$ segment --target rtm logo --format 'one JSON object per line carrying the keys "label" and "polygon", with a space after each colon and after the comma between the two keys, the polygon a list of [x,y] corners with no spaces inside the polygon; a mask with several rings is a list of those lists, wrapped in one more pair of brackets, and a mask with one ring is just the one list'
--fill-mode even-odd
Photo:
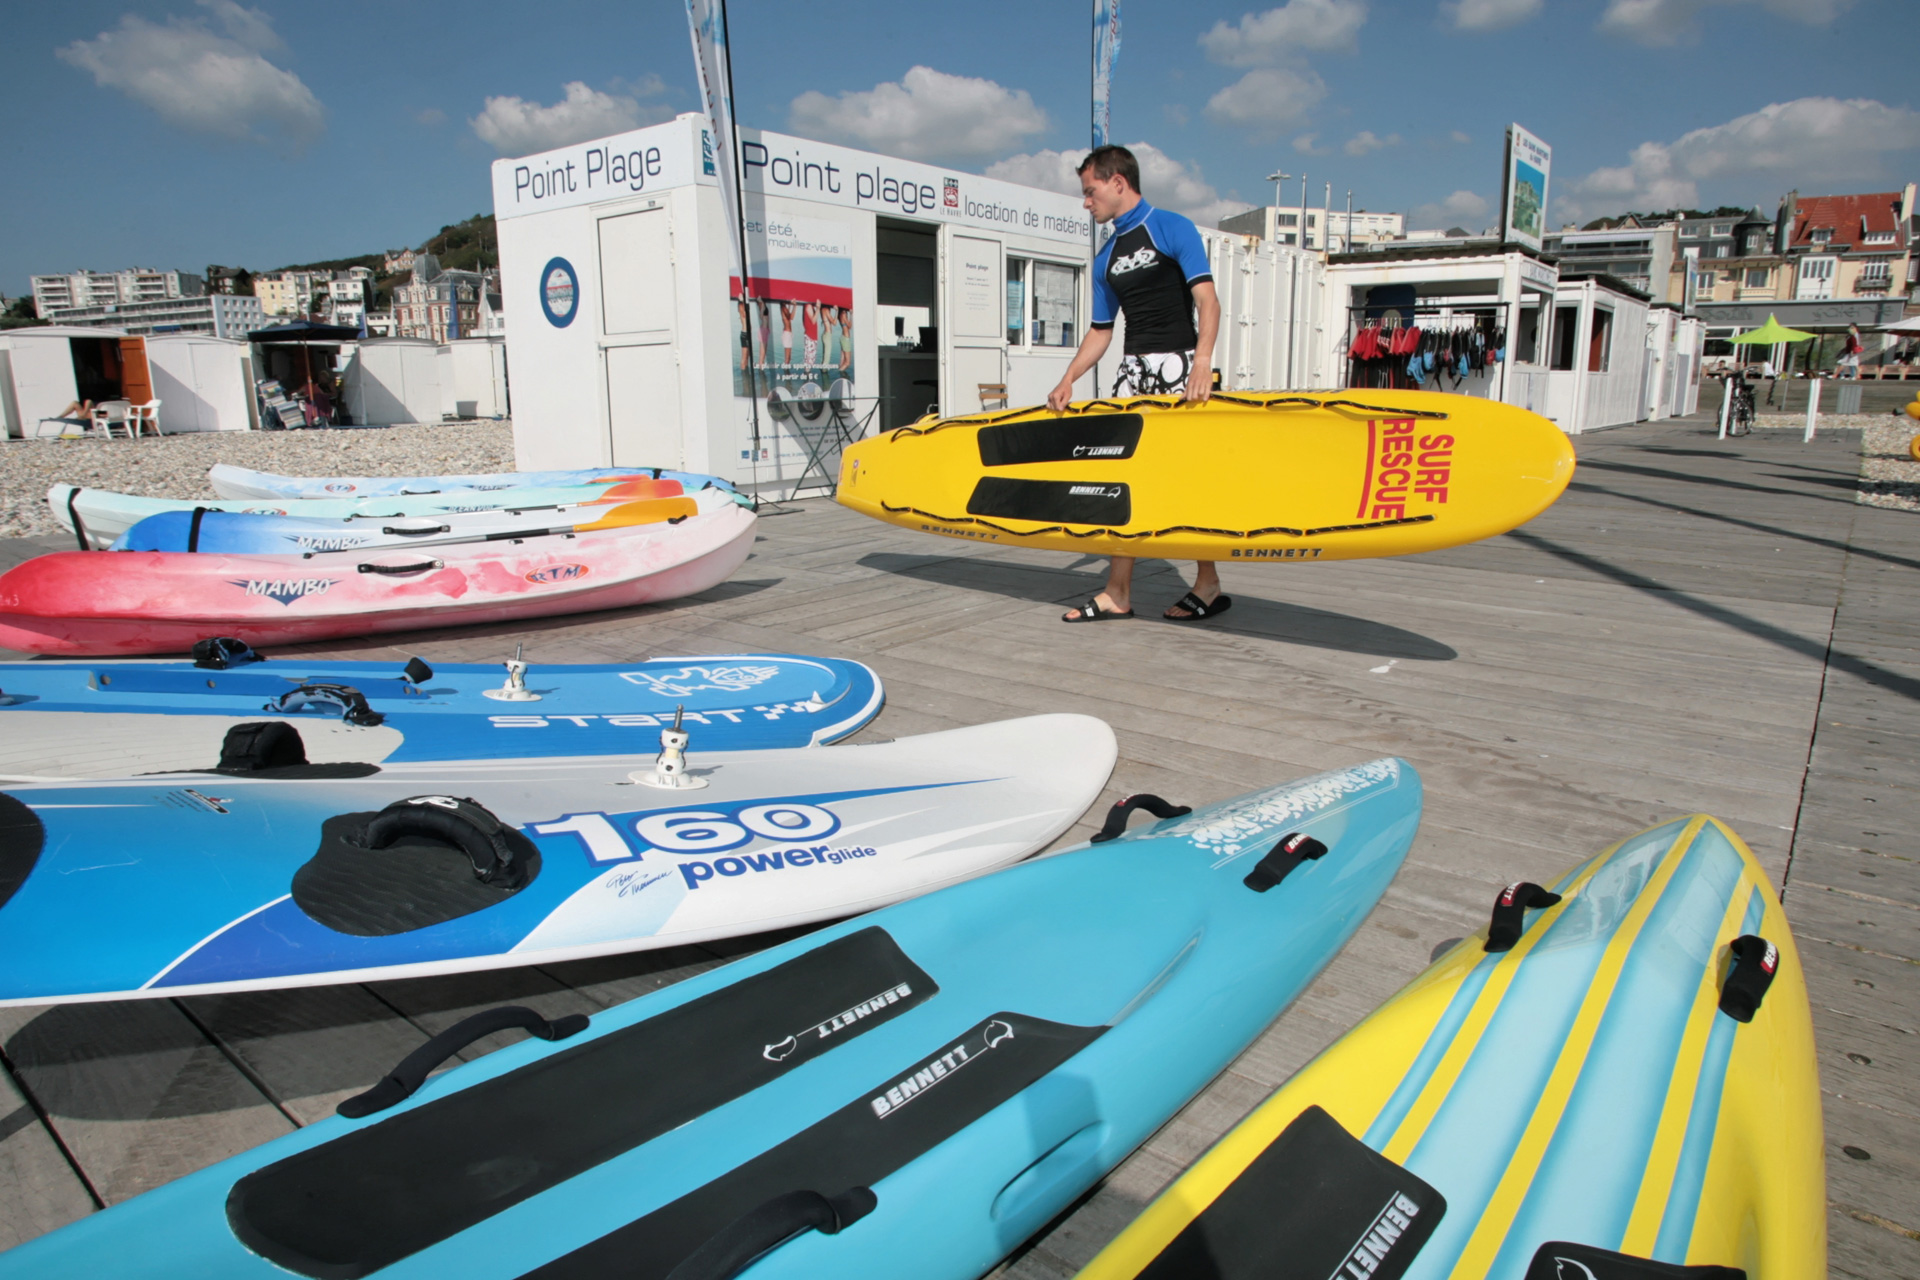
{"label": "rtm logo", "polygon": [[357,485],[344,481],[333,481],[324,485],[324,490],[329,493],[348,493],[357,490]]}
{"label": "rtm logo", "polygon": [[314,578],[291,580],[229,580],[230,584],[243,588],[247,595],[266,597],[288,606],[295,600],[311,595],[323,595],[339,580]]}
{"label": "rtm logo", "polygon": [[527,581],[541,585],[548,585],[575,580],[586,576],[590,571],[587,565],[580,564],[557,564],[530,571],[524,575]]}

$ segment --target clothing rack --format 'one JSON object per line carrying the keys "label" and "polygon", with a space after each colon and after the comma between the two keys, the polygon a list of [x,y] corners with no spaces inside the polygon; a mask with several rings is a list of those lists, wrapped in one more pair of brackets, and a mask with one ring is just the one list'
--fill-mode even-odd
{"label": "clothing rack", "polygon": [[1350,306],[1344,347],[1348,363],[1346,386],[1351,389],[1377,389],[1458,391],[1469,377],[1485,376],[1493,382],[1490,393],[1496,399],[1504,395],[1510,304],[1505,302],[1423,304],[1379,303]]}

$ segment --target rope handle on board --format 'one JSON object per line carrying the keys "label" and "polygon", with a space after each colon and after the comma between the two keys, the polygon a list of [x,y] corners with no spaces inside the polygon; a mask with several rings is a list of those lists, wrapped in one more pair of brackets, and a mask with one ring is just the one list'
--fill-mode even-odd
{"label": "rope handle on board", "polygon": [[1523,932],[1525,910],[1550,907],[1561,901],[1561,896],[1531,882],[1512,883],[1496,897],[1484,950],[1489,953],[1507,951],[1513,947]]}
{"label": "rope handle on board", "polygon": [[1243,883],[1255,892],[1264,893],[1277,885],[1304,861],[1321,859],[1328,851],[1328,846],[1312,837],[1297,832],[1284,835],[1244,879]]}

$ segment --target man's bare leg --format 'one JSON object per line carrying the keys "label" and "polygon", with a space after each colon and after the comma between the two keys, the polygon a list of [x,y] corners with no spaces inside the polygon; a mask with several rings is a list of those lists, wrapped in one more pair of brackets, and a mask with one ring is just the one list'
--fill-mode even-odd
{"label": "man's bare leg", "polygon": [[[1192,591],[1205,604],[1210,605],[1221,595],[1221,587],[1215,562],[1202,562],[1196,563],[1196,574]],[[1177,619],[1182,619],[1194,616],[1189,610],[1176,604],[1167,609],[1164,616]]]}
{"label": "man's bare leg", "polygon": [[[1109,573],[1105,588],[1095,598],[1096,605],[1102,610],[1123,613],[1131,610],[1131,599],[1130,595],[1135,559],[1131,557],[1116,557],[1111,558]],[[1072,618],[1078,610],[1063,615],[1063,621]]]}

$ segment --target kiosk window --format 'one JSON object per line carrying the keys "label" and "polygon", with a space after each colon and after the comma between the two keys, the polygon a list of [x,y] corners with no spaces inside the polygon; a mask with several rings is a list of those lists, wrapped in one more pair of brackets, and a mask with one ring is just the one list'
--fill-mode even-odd
{"label": "kiosk window", "polygon": [[1552,358],[1550,369],[1558,371],[1570,371],[1574,369],[1574,358],[1577,336],[1578,308],[1574,306],[1562,306],[1554,308],[1554,321],[1552,339]]}
{"label": "kiosk window", "polygon": [[1589,372],[1607,372],[1610,366],[1610,340],[1613,315],[1611,311],[1596,308],[1594,312],[1587,367]]}
{"label": "kiosk window", "polygon": [[1521,303],[1518,321],[1510,344],[1509,359],[1515,362],[1531,364],[1542,364],[1541,351],[1542,342],[1541,321],[1543,308],[1539,301]]}
{"label": "kiosk window", "polygon": [[1010,347],[1020,347],[1025,345],[1026,306],[1026,277],[1029,265],[1027,260],[1010,256],[1006,261],[1006,312],[1007,342]]}
{"label": "kiosk window", "polygon": [[1072,347],[1081,337],[1076,317],[1078,268],[1036,261],[1031,263],[1032,285],[1032,346]]}

